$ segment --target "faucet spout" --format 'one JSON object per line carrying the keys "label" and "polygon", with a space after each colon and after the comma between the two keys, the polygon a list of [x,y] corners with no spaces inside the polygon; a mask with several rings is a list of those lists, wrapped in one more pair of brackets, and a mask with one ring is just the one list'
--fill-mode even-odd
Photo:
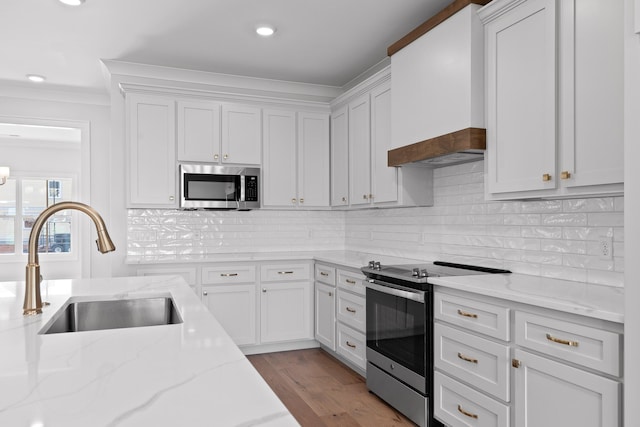
{"label": "faucet spout", "polygon": [[23,315],[33,315],[42,313],[42,305],[40,287],[40,270],[37,244],[42,227],[51,216],[59,211],[67,209],[76,210],[84,213],[90,217],[95,224],[98,236],[96,242],[98,249],[101,253],[107,253],[115,250],[115,246],[110,237],[103,220],[96,210],[85,204],[77,202],[60,202],[49,207],[42,212],[37,218],[32,228],[29,239],[28,250],[28,262],[26,267],[25,288],[25,295],[23,307]]}

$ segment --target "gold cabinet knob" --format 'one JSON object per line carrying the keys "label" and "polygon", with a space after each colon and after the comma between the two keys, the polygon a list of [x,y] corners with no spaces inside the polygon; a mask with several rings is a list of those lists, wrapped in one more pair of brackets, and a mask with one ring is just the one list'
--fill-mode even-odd
{"label": "gold cabinet knob", "polygon": [[214,160],[218,160],[219,158],[219,154],[215,154],[214,156]]}
{"label": "gold cabinet knob", "polygon": [[346,201],[346,197],[342,197],[342,202],[346,203],[347,199]]}
{"label": "gold cabinet knob", "polygon": [[374,198],[373,194],[369,194],[368,197],[369,199],[373,199]]}
{"label": "gold cabinet knob", "polygon": [[550,174],[545,174],[547,173],[543,174],[542,179],[543,181],[548,182],[546,181],[551,181],[552,177]]}
{"label": "gold cabinet knob", "polygon": [[363,197],[364,200],[368,200],[366,199],[368,198],[366,194],[364,194]]}
{"label": "gold cabinet knob", "polygon": [[291,201],[294,205],[295,204],[297,200],[296,198],[292,198]]}
{"label": "gold cabinet knob", "polygon": [[299,201],[300,203],[304,203],[304,198],[300,198]]}
{"label": "gold cabinet knob", "polygon": [[175,199],[175,197],[173,196],[169,196],[169,201],[174,201]]}
{"label": "gold cabinet knob", "polygon": [[224,154],[223,159],[226,160],[230,157],[229,156],[228,154]]}
{"label": "gold cabinet knob", "polygon": [[562,171],[560,176],[563,180],[571,178],[571,173],[567,171]]}

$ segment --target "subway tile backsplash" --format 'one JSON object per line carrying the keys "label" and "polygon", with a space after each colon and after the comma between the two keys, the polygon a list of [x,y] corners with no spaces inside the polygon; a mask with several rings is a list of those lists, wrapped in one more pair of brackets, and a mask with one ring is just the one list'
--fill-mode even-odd
{"label": "subway tile backsplash", "polygon": [[[355,211],[290,211],[256,210],[247,212],[227,211],[128,210],[128,255],[135,258],[183,261],[210,254],[233,252],[306,251],[321,250],[351,250],[429,260],[444,260],[503,268],[519,273],[623,287],[624,258],[623,247],[623,197],[610,197],[541,201],[512,201],[484,202],[483,162],[476,162],[434,170],[434,206],[417,208],[373,209]],[[603,237],[611,241],[612,259],[603,259],[599,252],[599,242]]]}

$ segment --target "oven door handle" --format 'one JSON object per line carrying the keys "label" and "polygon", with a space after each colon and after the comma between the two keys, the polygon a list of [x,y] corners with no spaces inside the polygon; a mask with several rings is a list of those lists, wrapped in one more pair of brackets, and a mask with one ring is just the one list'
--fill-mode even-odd
{"label": "oven door handle", "polygon": [[408,299],[424,304],[425,302],[424,292],[420,291],[412,291],[400,289],[386,285],[380,285],[370,281],[366,281],[366,287],[379,292],[403,298]]}

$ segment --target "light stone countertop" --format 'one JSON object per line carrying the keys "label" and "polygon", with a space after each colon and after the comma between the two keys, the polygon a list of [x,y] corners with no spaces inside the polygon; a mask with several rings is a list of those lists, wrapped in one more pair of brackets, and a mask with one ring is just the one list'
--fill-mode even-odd
{"label": "light stone countertop", "polygon": [[[99,426],[298,426],[296,421],[211,314],[181,278],[173,276],[142,277],[43,281],[42,289],[43,300],[51,302],[42,315],[27,317],[22,316],[23,282],[0,282],[0,426],[48,427]],[[37,334],[70,296],[97,296],[105,299],[158,294],[171,294],[185,322],[181,324],[46,335]]]}
{"label": "light stone countertop", "polygon": [[455,289],[541,307],[595,318],[620,323],[624,323],[624,289],[620,288],[535,276],[512,273],[510,274],[476,275],[471,276],[441,277],[431,279],[433,284],[447,288]]}

